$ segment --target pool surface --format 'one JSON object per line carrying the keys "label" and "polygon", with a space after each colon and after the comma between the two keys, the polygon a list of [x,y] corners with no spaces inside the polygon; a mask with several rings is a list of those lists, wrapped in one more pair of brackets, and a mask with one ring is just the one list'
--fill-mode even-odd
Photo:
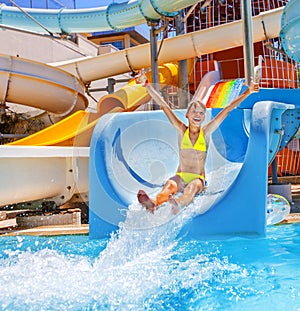
{"label": "pool surface", "polygon": [[268,227],[266,238],[249,239],[237,237],[218,241],[194,241],[174,238],[175,231],[156,228],[150,230],[134,231],[124,228],[109,240],[89,240],[88,236],[30,237],[3,237],[0,241],[0,310],[7,310],[223,310],[261,310],[300,310],[300,224]]}

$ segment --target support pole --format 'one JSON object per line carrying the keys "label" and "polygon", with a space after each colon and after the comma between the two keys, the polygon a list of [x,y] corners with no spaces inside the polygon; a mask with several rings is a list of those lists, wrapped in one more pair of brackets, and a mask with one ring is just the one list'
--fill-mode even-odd
{"label": "support pole", "polygon": [[276,157],[275,157],[272,162],[271,164],[272,174],[272,184],[278,184],[278,180],[277,167],[277,161]]}
{"label": "support pole", "polygon": [[249,85],[251,80],[251,77],[254,77],[254,50],[253,45],[252,24],[251,2],[251,0],[242,0],[242,7],[241,5],[242,11],[243,26],[244,40],[243,50],[244,52],[244,61],[245,81],[248,86]]}
{"label": "support pole", "polygon": [[[153,86],[156,91],[159,91],[159,87],[158,68],[158,54],[157,43],[158,37],[156,29],[155,23],[151,22],[150,37],[151,57],[152,82]],[[152,100],[152,108],[153,110],[157,110],[159,109],[159,105]]]}
{"label": "support pole", "polygon": [[[188,69],[187,60],[180,60],[178,64],[179,69],[178,82],[178,96],[179,108],[187,108],[188,103],[190,99],[189,97],[188,76]],[[176,35],[186,34],[185,28],[185,24],[183,22],[184,13],[182,10],[181,12],[176,18]]]}

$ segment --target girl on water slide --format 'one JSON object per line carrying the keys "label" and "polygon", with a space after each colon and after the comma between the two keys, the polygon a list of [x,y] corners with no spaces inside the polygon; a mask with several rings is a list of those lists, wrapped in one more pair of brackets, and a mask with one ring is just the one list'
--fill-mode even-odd
{"label": "girl on water slide", "polygon": [[[136,77],[136,82],[145,86],[149,94],[165,113],[170,122],[177,130],[179,150],[179,163],[176,174],[168,179],[162,189],[157,195],[155,199],[151,199],[145,191],[139,190],[137,197],[139,202],[151,213],[158,209],[161,204],[167,201],[172,205],[173,213],[177,213],[180,209],[184,207],[193,201],[194,197],[204,189],[206,183],[205,178],[205,164],[210,136],[220,125],[225,119],[231,110],[235,108],[253,92],[258,92],[259,88],[258,84],[251,81],[250,85],[245,91],[232,101],[213,119],[203,126],[202,124],[205,118],[206,108],[205,104],[197,100],[193,100],[189,103],[186,114],[188,122],[188,126],[183,123],[175,114],[159,93],[148,83],[147,78],[142,70]],[[174,196],[178,191],[182,194],[175,198]]]}

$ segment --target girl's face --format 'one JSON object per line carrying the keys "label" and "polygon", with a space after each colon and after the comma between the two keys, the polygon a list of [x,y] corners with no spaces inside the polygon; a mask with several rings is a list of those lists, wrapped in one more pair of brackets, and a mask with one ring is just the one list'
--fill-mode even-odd
{"label": "girl's face", "polygon": [[198,103],[193,103],[186,114],[186,117],[191,125],[193,125],[200,126],[203,122],[205,118],[205,109]]}

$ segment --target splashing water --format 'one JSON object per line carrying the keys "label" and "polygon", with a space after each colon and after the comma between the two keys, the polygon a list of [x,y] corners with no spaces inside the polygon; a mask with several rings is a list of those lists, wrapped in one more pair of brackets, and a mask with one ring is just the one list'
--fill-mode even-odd
{"label": "splashing water", "polygon": [[[240,166],[230,167],[224,174],[228,179],[212,183],[214,176],[208,176],[209,184],[205,194],[197,197],[194,202],[175,217],[170,218],[170,209],[167,205],[152,216],[134,203],[129,208],[126,220],[120,224],[120,230],[109,239],[89,240],[87,236],[74,236],[49,238],[43,237],[2,237],[0,244],[0,310],[7,310],[206,310],[292,310],[300,310],[300,269],[298,264],[300,252],[300,226],[270,227],[266,238],[252,239],[233,238],[222,241],[187,241],[176,238],[183,224],[196,214],[205,212],[238,172]],[[216,171],[217,176],[221,171]]]}
{"label": "splashing water", "polygon": [[269,227],[268,237],[260,239],[244,239],[238,238],[222,241],[194,241],[174,240],[163,237],[156,236],[150,232],[137,235],[123,229],[109,240],[89,241],[87,236],[76,236],[49,238],[35,237],[3,238],[1,242],[0,275],[0,310],[223,310],[298,310],[300,305],[300,271],[298,263],[300,252],[300,226],[296,225]]}
{"label": "splashing water", "polygon": [[[149,249],[144,245],[143,249],[137,250],[137,242],[133,238],[124,245],[124,239],[129,235],[124,235],[120,238],[112,238],[105,249],[101,252],[99,257],[93,258],[76,254],[65,254],[55,249],[51,249],[47,242],[42,242],[44,249],[36,250],[23,250],[5,251],[5,258],[1,258],[1,271],[0,276],[1,290],[0,294],[1,310],[140,310],[149,309],[155,310],[168,295],[173,295],[175,306],[184,302],[178,300],[181,291],[192,287],[196,288],[198,284],[210,280],[218,271],[225,270],[240,274],[239,267],[217,258],[210,258],[205,255],[196,255],[184,261],[176,254],[182,251],[175,242],[167,247],[163,243]],[[19,241],[19,248],[23,241],[27,243],[27,237]],[[149,241],[149,245],[155,244]],[[167,304],[172,305],[173,301]]]}

